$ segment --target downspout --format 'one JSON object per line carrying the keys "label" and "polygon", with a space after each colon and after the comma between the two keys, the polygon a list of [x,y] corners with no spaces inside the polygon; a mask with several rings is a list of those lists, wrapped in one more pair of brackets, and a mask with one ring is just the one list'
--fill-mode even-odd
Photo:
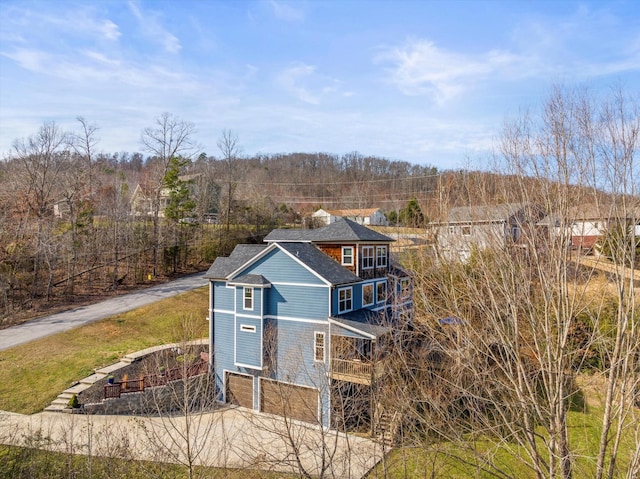
{"label": "downspout", "polygon": [[215,301],[214,294],[213,281],[210,279],[209,284],[210,307],[209,312],[209,372],[213,371],[214,363],[214,349],[215,339],[214,316],[214,307]]}

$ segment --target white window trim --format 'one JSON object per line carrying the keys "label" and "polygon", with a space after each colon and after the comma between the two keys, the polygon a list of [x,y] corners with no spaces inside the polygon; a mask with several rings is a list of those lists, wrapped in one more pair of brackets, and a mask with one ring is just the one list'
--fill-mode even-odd
{"label": "white window trim", "polygon": [[[376,292],[375,291],[375,287],[374,283],[367,283],[362,285],[362,305],[363,307],[368,306],[375,304],[375,296]],[[365,287],[371,287],[372,292],[371,297],[371,302],[367,303],[365,303],[365,296],[364,291]]]}
{"label": "white window trim", "polygon": [[242,324],[240,326],[240,330],[244,332],[248,332],[255,333],[256,331],[256,326],[252,325],[248,325]]}
{"label": "white window trim", "polygon": [[[314,331],[314,362],[320,362],[324,363],[326,355],[326,336],[325,332]],[[318,338],[322,336],[322,359],[318,359]]]}
{"label": "white window trim", "polygon": [[[347,266],[353,266],[355,263],[355,248],[352,246],[343,246],[342,249],[342,265]],[[345,252],[350,249],[350,254],[346,255]],[[350,258],[349,262],[346,261],[345,258]]]}
{"label": "white window trim", "polygon": [[[243,310],[251,310],[251,312],[254,308],[254,288],[252,287],[244,287],[243,290]],[[247,295],[247,291],[251,291],[251,295],[250,298],[247,298],[246,293]],[[247,300],[250,299],[250,307],[247,307]]]}
{"label": "white window trim", "polygon": [[[377,246],[376,249],[376,256],[375,263],[376,267],[381,268],[387,267],[387,247],[385,246]],[[381,251],[385,253],[381,255],[378,253],[381,252]],[[382,262],[379,260],[383,260]]]}
{"label": "white window trim", "polygon": [[[353,310],[353,294],[352,287],[346,287],[338,289],[338,311],[339,313],[343,313],[348,312]],[[340,293],[343,291],[349,291],[349,298],[344,300],[344,302],[348,302],[350,303],[350,307],[343,309],[341,307],[341,303],[343,302],[340,298]]]}
{"label": "white window trim", "polygon": [[[363,246],[362,249],[362,269],[372,269],[374,268],[376,263],[375,250],[374,246]],[[369,266],[365,265],[365,261],[369,260],[370,259],[371,259],[370,264]],[[370,252],[370,255],[366,255],[365,252],[366,251]]]}

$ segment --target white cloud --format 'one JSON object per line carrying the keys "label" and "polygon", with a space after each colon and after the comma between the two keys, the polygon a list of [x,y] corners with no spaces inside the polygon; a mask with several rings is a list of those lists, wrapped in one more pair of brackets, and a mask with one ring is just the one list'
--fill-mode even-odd
{"label": "white cloud", "polygon": [[129,6],[130,10],[139,22],[141,29],[145,36],[154,42],[162,44],[166,51],[173,54],[177,53],[182,49],[179,39],[163,26],[162,25],[156,14],[148,11],[142,12],[135,2],[130,1]]}
{"label": "white cloud", "polygon": [[308,104],[319,105],[323,99],[329,98],[339,95],[343,97],[352,95],[349,92],[345,93],[341,93],[342,81],[318,74],[315,66],[300,63],[284,70],[276,77],[276,83],[287,92],[299,100]]}
{"label": "white cloud", "polygon": [[472,88],[475,83],[497,73],[507,74],[516,64],[522,63],[522,59],[516,55],[500,50],[493,50],[475,57],[445,50],[437,47],[433,42],[426,40],[409,41],[401,47],[387,50],[380,54],[373,60],[377,63],[391,63],[391,79],[405,95],[430,95],[441,104]]}
{"label": "white cloud", "polygon": [[119,28],[116,24],[109,20],[103,20],[99,26],[99,31],[101,31],[103,35],[106,39],[116,41],[121,35],[121,31],[120,33]]}
{"label": "white cloud", "polygon": [[195,83],[183,74],[154,64],[147,64],[139,65],[132,63],[126,63],[116,59],[110,58],[102,53],[91,50],[81,50],[79,55],[54,54],[35,49],[27,49],[21,48],[8,52],[4,52],[0,54],[14,61],[26,70],[61,79],[69,83],[112,86],[116,84],[123,86],[130,86],[157,91],[174,88],[190,91],[196,89]]}
{"label": "white cloud", "polygon": [[320,100],[318,95],[315,95],[308,91],[301,83],[315,72],[315,67],[313,66],[301,64],[284,70],[278,77],[278,83],[288,91],[297,97],[301,101],[311,104],[318,104]]}
{"label": "white cloud", "polygon": [[299,22],[304,20],[304,12],[301,10],[283,2],[282,1],[270,0],[269,3],[275,17],[281,20],[292,22]]}
{"label": "white cloud", "polygon": [[122,63],[118,60],[115,60],[108,57],[104,54],[96,51],[88,50],[82,50],[81,53],[86,57],[92,60],[108,65],[114,66],[118,66]]}

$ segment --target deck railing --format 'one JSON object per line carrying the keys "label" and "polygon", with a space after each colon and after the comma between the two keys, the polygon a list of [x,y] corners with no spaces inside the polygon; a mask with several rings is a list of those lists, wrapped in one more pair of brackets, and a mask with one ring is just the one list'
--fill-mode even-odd
{"label": "deck railing", "polygon": [[343,359],[331,359],[331,374],[333,378],[364,384],[369,384],[383,373],[384,361],[379,361],[373,362],[367,361]]}
{"label": "deck railing", "polygon": [[122,394],[138,392],[143,392],[146,388],[165,385],[170,382],[202,374],[208,372],[208,363],[204,361],[199,361],[186,367],[178,367],[167,370],[163,373],[148,375],[141,378],[111,383],[104,386],[104,399],[115,398],[119,398]]}

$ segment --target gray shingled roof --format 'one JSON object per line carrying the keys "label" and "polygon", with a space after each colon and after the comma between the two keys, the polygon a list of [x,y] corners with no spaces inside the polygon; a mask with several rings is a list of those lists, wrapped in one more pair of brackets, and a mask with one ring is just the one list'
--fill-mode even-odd
{"label": "gray shingled roof", "polygon": [[391,328],[387,326],[383,326],[375,324],[375,320],[380,318],[380,312],[363,309],[330,318],[339,325],[341,324],[348,327],[355,329],[373,337],[377,338],[390,332]]}
{"label": "gray shingled roof", "polygon": [[333,285],[352,283],[360,281],[360,278],[350,271],[342,266],[336,261],[322,252],[316,247],[307,243],[303,243],[279,242],[277,246],[286,251],[319,275]]}
{"label": "gray shingled roof", "polygon": [[229,257],[218,257],[203,277],[207,279],[224,279],[231,273],[239,268],[261,252],[268,246],[265,245],[238,244]]}
{"label": "gray shingled roof", "polygon": [[257,274],[246,274],[239,277],[234,278],[232,283],[237,284],[242,284],[260,286],[267,286],[271,284],[264,276]]}
{"label": "gray shingled roof", "polygon": [[[280,248],[288,252],[332,285],[348,284],[361,281],[356,275],[322,252],[316,247],[310,244],[297,242],[293,243],[286,242],[284,243],[277,243]],[[237,246],[229,257],[218,257],[204,276],[207,279],[227,279],[230,274],[246,264],[268,247],[267,245],[246,245],[242,244]],[[240,278],[235,278],[233,282],[246,282],[240,279],[258,275],[245,275]]]}
{"label": "gray shingled roof", "polygon": [[396,241],[389,237],[357,223],[351,220],[343,218],[329,225],[317,229],[283,230],[285,229],[274,230],[265,237],[265,241],[270,242],[278,241],[295,242],[341,242],[356,241],[389,242]]}

